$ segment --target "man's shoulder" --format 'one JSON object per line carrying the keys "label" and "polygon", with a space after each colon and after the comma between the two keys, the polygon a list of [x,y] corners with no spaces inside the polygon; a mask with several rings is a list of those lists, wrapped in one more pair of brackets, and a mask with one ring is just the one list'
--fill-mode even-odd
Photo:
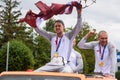
{"label": "man's shoulder", "polygon": [[108,48],[111,48],[109,49],[114,48],[115,48],[115,46],[112,42],[108,42]]}

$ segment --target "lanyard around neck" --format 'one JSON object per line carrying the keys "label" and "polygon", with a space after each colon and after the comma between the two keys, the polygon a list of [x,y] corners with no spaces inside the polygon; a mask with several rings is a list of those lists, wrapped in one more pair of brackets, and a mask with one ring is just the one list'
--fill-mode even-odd
{"label": "lanyard around neck", "polygon": [[56,42],[55,40],[56,44],[56,51],[57,53],[60,46],[62,38],[62,36],[59,41],[58,43],[58,35],[56,38]]}
{"label": "lanyard around neck", "polygon": [[103,47],[103,51],[101,53],[101,47],[99,43],[99,50],[100,48],[99,52],[101,57],[101,60],[103,60],[105,50],[106,46],[106,45]]}

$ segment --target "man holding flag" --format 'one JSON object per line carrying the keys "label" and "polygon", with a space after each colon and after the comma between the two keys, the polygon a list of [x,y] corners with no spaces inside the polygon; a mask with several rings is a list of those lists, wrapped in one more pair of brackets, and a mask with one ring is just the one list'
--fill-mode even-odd
{"label": "man holding flag", "polygon": [[[71,60],[70,58],[69,60],[70,56],[72,50],[73,40],[80,31],[82,27],[82,23],[81,16],[82,5],[78,2],[77,1],[73,1],[67,4],[51,4],[53,5],[49,7],[45,4],[40,1],[35,5],[42,11],[38,14],[36,14],[31,11],[28,12],[25,18],[21,19],[20,22],[24,21],[34,28],[37,33],[38,33],[50,42],[51,46],[51,61],[45,65],[33,71],[36,72],[46,71],[51,72],[64,72],[75,73],[79,71],[75,71],[78,69],[72,69],[71,65],[70,64]],[[67,32],[67,33],[64,32],[65,26],[62,20],[56,20],[54,26],[54,31],[57,33],[48,32],[40,28],[39,27],[42,21],[45,20],[49,19],[50,18],[54,15],[61,14],[70,14],[72,12],[73,6],[75,6],[77,11],[77,23],[74,28],[71,32]],[[73,64],[76,66],[76,63]]]}

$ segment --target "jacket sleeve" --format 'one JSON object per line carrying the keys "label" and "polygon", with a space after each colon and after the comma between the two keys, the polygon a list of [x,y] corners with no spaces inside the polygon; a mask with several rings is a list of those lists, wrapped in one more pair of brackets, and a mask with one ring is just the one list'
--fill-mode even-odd
{"label": "jacket sleeve", "polygon": [[84,36],[80,41],[77,46],[82,49],[93,49],[94,47],[97,43],[97,41],[86,42],[86,38]]}
{"label": "jacket sleeve", "polygon": [[80,31],[82,27],[82,21],[81,14],[79,14],[77,18],[77,22],[73,30],[72,28],[72,31],[68,32],[67,35],[69,38],[69,39],[73,40],[77,35]]}
{"label": "jacket sleeve", "polygon": [[40,34],[39,35],[43,36],[43,37],[49,41],[51,41],[51,39],[55,34],[56,33],[48,32],[46,31],[41,28],[39,28],[41,21],[41,20],[42,19],[38,18],[37,17],[36,22],[37,27],[35,29],[36,32]]}
{"label": "jacket sleeve", "polygon": [[108,45],[109,49],[109,51],[112,63],[111,61],[112,65],[111,63],[111,70],[110,71],[111,75],[115,76],[116,69],[117,67],[116,68],[117,64],[117,54],[115,46],[113,44],[109,43],[109,47]]}

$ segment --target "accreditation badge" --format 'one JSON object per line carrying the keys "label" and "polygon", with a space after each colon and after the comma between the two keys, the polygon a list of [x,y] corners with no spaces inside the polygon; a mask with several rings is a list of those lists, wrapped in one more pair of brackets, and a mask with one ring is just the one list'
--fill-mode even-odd
{"label": "accreditation badge", "polygon": [[53,57],[58,57],[59,56],[58,53],[54,53]]}
{"label": "accreditation badge", "polygon": [[100,67],[103,67],[104,66],[104,62],[102,61],[100,61],[99,64]]}

